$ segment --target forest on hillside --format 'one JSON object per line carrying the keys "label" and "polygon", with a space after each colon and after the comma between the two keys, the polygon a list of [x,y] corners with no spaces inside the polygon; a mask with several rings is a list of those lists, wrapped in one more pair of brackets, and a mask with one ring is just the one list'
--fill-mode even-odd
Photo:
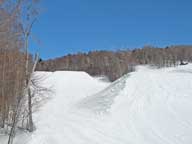
{"label": "forest on hillside", "polygon": [[74,71],[84,71],[94,76],[100,75],[104,75],[108,77],[110,81],[114,81],[126,73],[134,71],[135,65],[146,65],[146,64],[155,66],[159,68],[164,67],[176,66],[180,64],[185,64],[185,62],[192,62],[192,46],[172,46],[164,48],[157,48],[150,46],[145,46],[140,49],[111,51],[94,51],[86,53],[80,53],[71,55],[71,54],[58,58],[48,60],[44,61],[41,58],[37,66],[37,70],[42,71],[55,71],[59,70]]}

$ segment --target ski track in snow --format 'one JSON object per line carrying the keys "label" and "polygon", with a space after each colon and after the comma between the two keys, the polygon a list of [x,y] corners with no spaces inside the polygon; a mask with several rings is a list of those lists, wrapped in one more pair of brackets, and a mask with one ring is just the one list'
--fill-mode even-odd
{"label": "ski track in snow", "polygon": [[138,67],[136,72],[128,74],[111,84],[102,82],[89,76],[89,75],[83,72],[65,72],[43,73],[37,73],[40,75],[46,75],[48,78],[41,84],[48,86],[53,85],[53,89],[55,93],[49,101],[41,107],[40,111],[35,113],[34,118],[37,129],[33,134],[18,135],[16,138],[15,144],[191,144],[192,142],[192,64],[188,64],[190,65],[173,68],[153,69],[146,66],[142,66]]}

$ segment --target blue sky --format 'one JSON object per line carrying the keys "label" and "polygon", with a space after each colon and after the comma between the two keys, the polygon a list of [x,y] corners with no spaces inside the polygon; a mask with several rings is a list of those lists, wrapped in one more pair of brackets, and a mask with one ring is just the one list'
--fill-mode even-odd
{"label": "blue sky", "polygon": [[114,50],[118,49],[142,47],[145,45],[151,45],[160,47],[164,47],[168,45],[178,45],[183,44],[187,45],[192,44],[192,0],[53,0],[42,0],[41,5],[42,12],[37,23],[34,25],[33,34],[34,39],[40,40],[40,44],[36,44],[33,40],[30,46],[31,52],[38,51],[43,59],[47,59],[62,56],[70,53],[85,52],[93,50],[99,50],[103,49],[108,50]]}

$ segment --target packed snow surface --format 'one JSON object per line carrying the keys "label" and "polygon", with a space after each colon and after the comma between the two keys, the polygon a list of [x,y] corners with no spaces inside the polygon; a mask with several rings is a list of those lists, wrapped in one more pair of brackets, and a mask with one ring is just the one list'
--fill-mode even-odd
{"label": "packed snow surface", "polygon": [[157,69],[144,66],[137,67],[137,71],[126,75],[113,83],[105,83],[94,78],[83,72],[57,72],[51,73],[39,72],[38,75],[46,76],[47,78],[42,83],[42,85],[49,87],[51,86],[54,92],[53,96],[35,113],[34,118],[37,130],[32,134],[25,136],[16,136],[16,144],[192,144],[192,64],[184,66],[180,66],[175,68],[169,68]]}

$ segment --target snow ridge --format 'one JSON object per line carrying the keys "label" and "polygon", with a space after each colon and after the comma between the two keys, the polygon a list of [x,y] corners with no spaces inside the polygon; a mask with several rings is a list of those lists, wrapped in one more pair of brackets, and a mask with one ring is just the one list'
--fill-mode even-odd
{"label": "snow ridge", "polygon": [[109,111],[114,101],[114,100],[125,87],[127,76],[128,78],[129,74],[127,74],[123,76],[122,77],[111,84],[106,88],[103,90],[91,96],[89,96],[80,101],[77,105],[78,108],[82,108],[93,112],[98,114],[99,113],[105,113]]}

